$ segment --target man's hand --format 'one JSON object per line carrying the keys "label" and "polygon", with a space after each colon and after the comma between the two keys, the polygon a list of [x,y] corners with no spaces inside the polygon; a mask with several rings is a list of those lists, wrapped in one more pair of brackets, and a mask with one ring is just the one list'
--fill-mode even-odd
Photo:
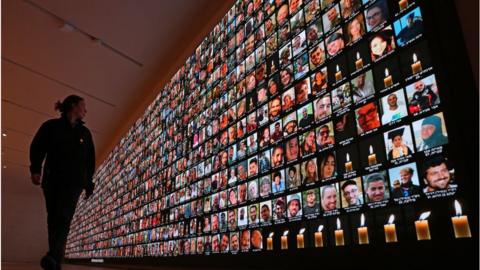
{"label": "man's hand", "polygon": [[31,180],[34,185],[40,185],[41,183],[41,174],[37,173],[36,174],[32,174],[31,176]]}

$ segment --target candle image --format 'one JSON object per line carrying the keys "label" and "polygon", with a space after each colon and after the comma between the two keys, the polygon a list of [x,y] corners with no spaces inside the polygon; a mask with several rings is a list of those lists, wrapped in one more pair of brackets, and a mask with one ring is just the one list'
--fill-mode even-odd
{"label": "candle image", "polygon": [[297,235],[297,248],[304,248],[304,234],[305,228],[302,228]]}
{"label": "candle image", "polygon": [[323,229],[323,225],[319,225],[318,229],[317,230],[314,235],[315,241],[315,247],[323,247],[323,235],[322,231]]}
{"label": "candle image", "polygon": [[408,5],[408,1],[406,0],[401,0],[400,2],[399,0],[399,4],[400,10],[401,10],[405,9]]}
{"label": "candle image", "polygon": [[289,232],[290,231],[286,230],[281,237],[281,249],[288,249],[288,239],[287,237]]}
{"label": "candle image", "polygon": [[372,145],[370,145],[369,150],[368,162],[369,166],[371,166],[377,164],[376,154],[373,152],[373,148]]}
{"label": "candle image", "polygon": [[454,230],[455,238],[470,238],[471,236],[470,226],[469,225],[468,218],[466,215],[462,215],[462,211],[460,203],[456,200],[455,199],[454,206],[455,206],[456,216],[451,218],[452,219],[452,223]]}
{"label": "candle image", "polygon": [[368,228],[365,225],[365,218],[363,213],[362,212],[360,226],[357,230],[358,232],[358,237],[359,243],[360,245],[365,244],[369,244]]}
{"label": "candle image", "polygon": [[363,66],[363,59],[360,58],[360,56],[359,52],[356,53],[356,57],[357,61],[356,59],[355,64],[357,70],[361,69]]}
{"label": "candle image", "polygon": [[341,219],[337,218],[337,230],[335,230],[335,242],[336,246],[344,246],[344,234],[342,228],[341,230],[341,225],[340,220]]}
{"label": "candle image", "polygon": [[386,87],[390,87],[393,83],[392,77],[389,73],[389,72],[388,68],[385,68],[385,72],[384,85]]}
{"label": "candle image", "polygon": [[387,243],[396,242],[397,242],[397,238],[396,229],[394,222],[395,215],[394,217],[393,213],[389,218],[388,222],[389,223],[384,225],[385,239]]}
{"label": "candle image", "polygon": [[350,160],[348,152],[346,155],[345,170],[347,172],[351,172],[353,169],[352,162]]}
{"label": "candle image", "polygon": [[273,250],[273,237],[274,233],[272,232],[271,232],[268,237],[267,240],[267,250]]}
{"label": "candle image", "polygon": [[336,81],[340,81],[342,78],[342,72],[340,70],[338,65],[336,65],[336,70],[335,77]]}
{"label": "candle image", "polygon": [[420,215],[419,220],[415,221],[415,226],[416,230],[417,240],[430,240],[431,238],[430,234],[429,225],[427,218],[429,217],[431,212],[429,211],[427,212],[425,212]]}
{"label": "candle image", "polygon": [[413,64],[411,65],[412,73],[415,74],[421,71],[422,71],[421,61],[418,60],[416,54],[414,53],[412,57],[413,61]]}

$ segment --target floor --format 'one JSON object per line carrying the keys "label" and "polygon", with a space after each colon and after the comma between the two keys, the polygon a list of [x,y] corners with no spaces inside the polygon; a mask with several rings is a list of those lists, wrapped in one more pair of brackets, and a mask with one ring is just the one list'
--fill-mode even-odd
{"label": "floor", "polygon": [[[130,266],[126,267],[119,267],[115,268],[109,267],[84,266],[80,265],[76,265],[62,264],[62,270],[103,270],[126,269],[136,269],[134,270],[146,269],[153,270],[151,269],[173,270],[173,269],[178,270],[194,270],[191,268],[181,268],[159,267],[134,267],[136,268]],[[38,263],[17,263],[1,262],[1,270],[42,270]]]}
{"label": "floor", "polygon": [[[42,270],[42,269],[38,263],[16,263],[2,262],[1,267],[2,270]],[[62,270],[111,270],[115,268],[94,267],[87,266],[73,265],[64,264],[63,266],[62,264]]]}

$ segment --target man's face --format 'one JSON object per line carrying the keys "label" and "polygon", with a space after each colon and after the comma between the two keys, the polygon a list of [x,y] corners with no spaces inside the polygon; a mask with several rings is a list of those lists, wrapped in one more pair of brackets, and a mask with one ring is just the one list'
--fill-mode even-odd
{"label": "man's face", "polygon": [[213,216],[212,219],[212,229],[218,229],[218,218],[217,216]]}
{"label": "man's face", "polygon": [[277,218],[282,218],[283,216],[283,214],[284,210],[282,206],[278,205],[277,205],[275,209],[275,212],[277,216]]}
{"label": "man's face", "polygon": [[229,211],[228,216],[228,220],[231,225],[234,225],[236,221],[235,219],[235,215],[234,211]]}
{"label": "man's face", "polygon": [[279,99],[275,99],[271,101],[270,106],[270,110],[269,108],[270,114],[273,118],[274,117],[279,115],[281,108],[280,100]]}
{"label": "man's face", "polygon": [[249,243],[249,237],[248,232],[247,234],[245,230],[242,234],[241,244],[242,248],[247,248]]}
{"label": "man's face", "polygon": [[257,164],[255,162],[251,162],[249,165],[249,171],[250,175],[252,175],[256,174],[257,170]]}
{"label": "man's face", "polygon": [[239,245],[238,237],[237,235],[233,235],[231,241],[231,249],[233,250],[237,250]]}
{"label": "man's face", "polygon": [[317,104],[318,114],[320,117],[324,117],[327,116],[331,109],[331,106],[329,97],[324,97],[319,100]]}
{"label": "man's face", "polygon": [[360,126],[364,132],[372,129],[378,127],[379,123],[379,120],[377,112],[376,105],[373,103],[369,103],[357,110],[357,116],[358,122]]}
{"label": "man's face", "polygon": [[257,213],[256,208],[252,207],[249,211],[250,211],[250,219],[251,221],[255,221],[257,216]]}
{"label": "man's face", "polygon": [[369,26],[372,28],[380,24],[383,20],[383,15],[380,8],[378,7],[373,7],[367,11],[366,19]]}
{"label": "man's face", "polygon": [[421,91],[424,89],[425,85],[423,82],[423,81],[420,80],[420,81],[415,82],[414,86],[415,90],[420,92]]}
{"label": "man's face", "polygon": [[307,205],[311,207],[312,206],[315,204],[315,195],[312,191],[311,193],[308,193],[307,196]]}
{"label": "man's face", "polygon": [[84,100],[80,100],[78,103],[73,105],[72,108],[72,112],[75,117],[80,120],[82,120],[85,116],[87,112],[86,108],[86,104]]}
{"label": "man's face", "polygon": [[343,193],[344,197],[348,203],[350,205],[354,205],[357,203],[358,197],[358,187],[355,185],[348,185],[343,189]]}
{"label": "man's face", "polygon": [[319,132],[320,136],[324,139],[328,138],[329,133],[329,129],[327,127],[323,127],[321,128],[320,128]]}
{"label": "man's face", "polygon": [[288,209],[291,217],[295,217],[297,214],[300,208],[299,201],[297,200],[292,200],[289,204]]}
{"label": "man's face", "polygon": [[335,8],[333,8],[328,11],[327,12],[327,16],[329,21],[332,22],[337,16],[337,12]]}
{"label": "man's face", "polygon": [[277,166],[281,164],[282,163],[282,159],[283,151],[281,148],[275,148],[275,150],[272,155],[272,158],[274,166]]}
{"label": "man's face", "polygon": [[400,171],[400,178],[403,184],[409,184],[407,183],[411,182],[412,174],[410,172],[406,171]]}
{"label": "man's face", "polygon": [[246,187],[245,185],[241,185],[239,189],[240,190],[239,193],[239,197],[243,199],[246,198]]}
{"label": "man's face", "polygon": [[228,236],[224,235],[222,238],[221,245],[221,249],[223,250],[227,250],[228,246],[229,239]]}
{"label": "man's face", "polygon": [[428,186],[436,190],[444,189],[447,188],[450,182],[451,177],[448,168],[445,163],[443,163],[437,166],[428,168],[426,172],[426,179]]}
{"label": "man's face", "polygon": [[269,211],[268,207],[262,207],[261,212],[261,214],[262,220],[266,221],[268,220],[270,215],[270,211]]}
{"label": "man's face", "polygon": [[212,249],[214,250],[218,250],[219,246],[219,244],[218,237],[214,237],[212,241]]}
{"label": "man's face", "polygon": [[377,202],[383,200],[385,195],[385,185],[383,180],[378,180],[373,182],[372,182],[368,185],[367,192],[368,197],[371,202]]}
{"label": "man's face", "polygon": [[336,190],[333,188],[327,188],[324,192],[324,197],[322,198],[324,210],[332,210],[336,208],[337,199]]}
{"label": "man's face", "polygon": [[313,65],[317,66],[322,63],[323,54],[322,49],[321,51],[320,47],[316,47],[316,49],[310,53],[311,58],[310,58]]}
{"label": "man's face", "polygon": [[387,104],[388,102],[389,106],[393,107],[397,106],[397,96],[394,94],[390,94],[392,95],[389,95],[387,99]]}

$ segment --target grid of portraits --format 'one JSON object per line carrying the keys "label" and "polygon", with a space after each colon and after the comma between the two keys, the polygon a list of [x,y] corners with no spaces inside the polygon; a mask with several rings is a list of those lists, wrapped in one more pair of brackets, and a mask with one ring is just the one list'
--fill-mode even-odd
{"label": "grid of portraits", "polygon": [[66,257],[73,258],[149,256],[247,252],[264,250],[270,226],[308,220],[315,220],[378,208],[453,195],[457,189],[453,166],[448,158],[448,138],[439,90],[424,31],[421,8],[411,1],[324,0],[254,1],[239,0],[198,47],[99,168],[95,176],[97,189],[90,203],[80,202],[68,240]]}

